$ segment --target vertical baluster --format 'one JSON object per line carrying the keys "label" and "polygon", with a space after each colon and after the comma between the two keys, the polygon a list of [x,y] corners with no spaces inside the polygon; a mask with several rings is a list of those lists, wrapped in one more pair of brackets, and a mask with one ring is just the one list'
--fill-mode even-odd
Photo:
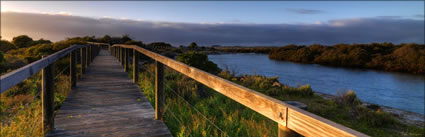
{"label": "vertical baluster", "polygon": [[125,54],[124,59],[124,66],[125,72],[129,72],[129,49],[127,48],[126,47],[125,52],[124,56]]}
{"label": "vertical baluster", "polygon": [[54,126],[54,118],[53,114],[54,108],[54,93],[53,68],[54,70],[53,64],[51,64],[46,67],[42,69],[42,77],[41,88],[42,112],[42,119],[43,125],[42,129],[43,133],[47,133],[44,131],[49,131],[53,130]]}
{"label": "vertical baluster", "polygon": [[80,60],[81,64],[81,70],[82,74],[85,74],[87,64],[86,63],[86,49],[84,48],[80,48],[80,56],[81,62]]}
{"label": "vertical baluster", "polygon": [[164,98],[163,89],[164,91],[164,77],[163,72],[164,74],[164,68],[163,64],[157,61],[156,60],[155,67],[155,119],[158,120],[163,120],[163,116]]}
{"label": "vertical baluster", "polygon": [[133,49],[133,82],[136,83],[138,82],[138,57],[139,59],[138,54],[139,54],[137,50],[135,49]]}
{"label": "vertical baluster", "polygon": [[70,54],[70,75],[71,87],[76,87],[76,52],[74,51],[73,50]]}

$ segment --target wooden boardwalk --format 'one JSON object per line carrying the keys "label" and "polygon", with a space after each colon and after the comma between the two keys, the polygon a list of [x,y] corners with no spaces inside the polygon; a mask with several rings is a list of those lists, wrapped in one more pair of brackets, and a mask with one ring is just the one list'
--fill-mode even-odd
{"label": "wooden boardwalk", "polygon": [[112,136],[116,137],[127,136],[172,136],[165,124],[159,120],[155,120],[155,111],[149,102],[141,93],[140,88],[129,79],[128,75],[120,65],[119,61],[115,58],[106,50],[101,50],[99,56],[96,57],[84,76],[78,80],[77,85],[71,92],[56,115],[54,122],[55,124],[55,130],[47,135],[51,137],[56,136]]}

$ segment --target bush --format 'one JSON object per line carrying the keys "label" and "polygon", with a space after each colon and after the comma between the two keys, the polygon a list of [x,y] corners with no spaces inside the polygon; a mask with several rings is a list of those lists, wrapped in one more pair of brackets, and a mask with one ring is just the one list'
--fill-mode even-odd
{"label": "bush", "polygon": [[221,70],[216,64],[208,60],[208,56],[206,54],[194,52],[190,52],[182,54],[181,54],[177,56],[177,60],[186,64],[197,68],[210,73],[215,74],[217,74],[222,71]]}
{"label": "bush", "polygon": [[341,105],[356,106],[360,104],[361,104],[361,102],[357,97],[357,96],[354,91],[350,90],[344,93],[339,92],[338,94],[339,94],[337,98],[336,97],[336,102]]}
{"label": "bush", "polygon": [[12,49],[16,49],[16,46],[8,41],[4,40],[0,40],[0,52],[4,52],[5,53],[10,50]]}
{"label": "bush", "polygon": [[338,44],[331,46],[314,45],[308,46],[302,46],[290,45],[278,48],[272,49],[269,55],[269,59],[282,60],[303,63],[311,63],[342,67],[349,67],[362,68],[377,69],[389,71],[394,71],[416,73],[421,74],[425,74],[425,45],[413,44],[406,44],[394,45],[391,43],[373,43],[369,44]]}

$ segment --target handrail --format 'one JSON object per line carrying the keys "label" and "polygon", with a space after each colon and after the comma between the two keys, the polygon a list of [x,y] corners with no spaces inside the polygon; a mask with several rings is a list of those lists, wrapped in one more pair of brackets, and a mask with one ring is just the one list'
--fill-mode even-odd
{"label": "handrail", "polygon": [[8,89],[16,85],[25,79],[38,72],[49,65],[53,63],[57,60],[67,55],[73,51],[80,48],[84,48],[92,45],[74,45],[54,53],[46,57],[26,65],[18,69],[1,76],[0,79],[0,94],[7,90]]}
{"label": "handrail", "polygon": [[129,45],[115,44],[110,48],[120,48],[133,49],[185,75],[207,86],[228,97],[265,116],[279,124],[279,128],[282,126],[298,133],[304,136],[327,136],[325,137],[334,136],[342,137],[355,136],[367,136],[367,135],[341,125],[291,105],[253,90],[247,88],[227,80],[201,70],[187,65],[143,48],[136,45]]}

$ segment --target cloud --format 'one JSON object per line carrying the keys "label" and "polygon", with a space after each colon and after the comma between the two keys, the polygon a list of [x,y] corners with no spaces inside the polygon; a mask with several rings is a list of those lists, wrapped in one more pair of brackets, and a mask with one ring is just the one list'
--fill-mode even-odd
{"label": "cloud", "polygon": [[418,15],[414,15],[414,17],[424,19],[425,17],[425,15],[423,14],[416,14]]}
{"label": "cloud", "polygon": [[107,34],[114,36],[120,36],[124,34],[128,34],[135,39],[140,40],[146,43],[160,41],[171,43],[175,46],[182,44],[186,45],[192,42],[196,42],[201,45],[247,45],[252,46],[256,45],[275,46],[290,44],[311,44],[316,43],[329,45],[339,43],[368,43],[372,42],[415,43],[424,43],[424,20],[376,18],[366,18],[334,20],[317,23],[307,24],[224,24],[217,23],[213,24],[189,23],[163,22],[125,20],[106,18],[99,19],[73,16],[39,14],[3,12],[1,14],[1,33],[2,37],[10,40],[15,36],[25,34],[30,36],[36,39],[41,38],[57,41],[69,37],[93,35],[100,36]]}
{"label": "cloud", "polygon": [[381,18],[392,19],[400,19],[403,17],[401,16],[377,16],[377,18]]}
{"label": "cloud", "polygon": [[325,13],[325,12],[321,10],[309,9],[301,9],[290,8],[286,9],[287,11],[299,14],[316,14]]}

